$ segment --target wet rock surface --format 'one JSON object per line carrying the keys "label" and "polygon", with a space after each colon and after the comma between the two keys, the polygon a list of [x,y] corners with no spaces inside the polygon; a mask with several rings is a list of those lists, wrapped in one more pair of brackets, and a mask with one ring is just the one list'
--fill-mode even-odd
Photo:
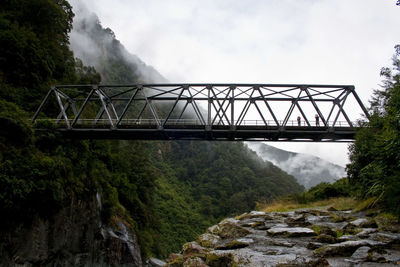
{"label": "wet rock surface", "polygon": [[255,211],[243,214],[234,218],[229,218],[207,229],[206,233],[199,236],[196,242],[186,243],[179,254],[171,254],[165,266],[279,266],[395,266],[400,266],[400,234],[387,230],[379,230],[374,220],[361,214],[353,214],[347,211],[339,211],[332,209],[309,209],[290,212],[281,212],[267,213]]}
{"label": "wet rock surface", "polygon": [[37,266],[100,266],[104,267],[113,266],[142,266],[142,261],[138,241],[133,231],[126,226],[122,221],[118,221],[116,226],[110,227],[102,224],[100,213],[101,203],[99,203],[99,197],[94,196],[85,201],[76,201],[71,203],[70,207],[61,210],[49,219],[36,218],[29,227],[24,226],[18,227],[16,231],[3,238],[7,244],[13,244],[13,247],[2,247],[0,242],[0,266],[22,266],[26,267]]}

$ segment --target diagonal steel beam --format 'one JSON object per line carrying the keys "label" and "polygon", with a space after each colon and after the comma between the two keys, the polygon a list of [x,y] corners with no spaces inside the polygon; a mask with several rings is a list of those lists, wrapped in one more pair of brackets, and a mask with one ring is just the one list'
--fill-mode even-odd
{"label": "diagonal steel beam", "polygon": [[56,88],[53,92],[55,93],[57,101],[59,105],[59,107],[62,113],[68,129],[71,129],[71,126],[67,116],[66,112],[64,108],[64,106],[60,97],[59,93]]}
{"label": "diagonal steel beam", "polygon": [[117,128],[119,126],[122,120],[129,108],[132,102],[137,94],[142,88],[143,87],[137,87],[135,92],[133,93],[131,97],[128,101],[128,103],[127,103],[116,124]]}
{"label": "diagonal steel beam", "polygon": [[326,121],[323,115],[319,109],[317,104],[316,104],[307,87],[302,87],[305,89],[303,89],[306,93],[311,101],[311,102],[315,109],[319,117],[326,127],[328,126]]}
{"label": "diagonal steel beam", "polygon": [[277,126],[280,126],[280,124],[271,108],[269,104],[268,103],[267,99],[265,97],[262,93],[259,86],[255,87],[253,87],[257,90],[258,90],[261,97],[267,107],[267,108],[274,120]]}
{"label": "diagonal steel beam", "polygon": [[75,116],[75,117],[71,124],[71,127],[73,127],[78,120],[83,111],[87,104],[88,104],[89,100],[95,92],[95,91],[97,88],[97,86],[93,86],[91,90],[88,95],[84,101],[84,102],[80,108],[78,112],[77,116]]}
{"label": "diagonal steel beam", "polygon": [[47,93],[45,97],[40,104],[37,110],[34,114],[34,115],[31,120],[33,124],[37,118],[39,114],[42,110],[43,106],[44,106],[48,99],[52,92],[53,93],[55,89],[55,88],[53,85],[50,90]]}
{"label": "diagonal steel beam", "polygon": [[181,91],[175,101],[167,116],[162,125],[164,127],[169,119],[172,113],[181,97],[184,91],[188,89],[187,88],[185,85],[181,87]]}
{"label": "diagonal steel beam", "polygon": [[111,128],[115,128],[113,120],[107,106],[106,100],[106,96],[104,96],[102,91],[97,89],[96,88],[96,92],[100,99],[100,101],[103,107],[108,119],[110,123]]}

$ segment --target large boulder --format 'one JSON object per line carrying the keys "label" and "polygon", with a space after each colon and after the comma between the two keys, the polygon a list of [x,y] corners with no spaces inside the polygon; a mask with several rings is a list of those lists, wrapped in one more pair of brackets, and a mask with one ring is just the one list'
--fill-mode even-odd
{"label": "large boulder", "polygon": [[202,246],[208,248],[214,248],[218,243],[221,239],[220,236],[213,234],[208,233],[204,233],[197,238],[197,242]]}
{"label": "large boulder", "polygon": [[216,234],[222,238],[238,238],[243,237],[249,234],[251,232],[245,228],[240,226],[238,223],[240,221],[230,218],[224,220],[218,224],[209,228],[208,228],[207,232],[212,234]]}

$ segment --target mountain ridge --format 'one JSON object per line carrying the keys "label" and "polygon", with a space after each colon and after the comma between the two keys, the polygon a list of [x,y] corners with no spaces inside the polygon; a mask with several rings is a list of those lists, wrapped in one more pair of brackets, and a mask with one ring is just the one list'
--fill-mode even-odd
{"label": "mountain ridge", "polygon": [[253,143],[247,142],[246,145],[258,154],[261,158],[270,162],[295,177],[298,183],[302,185],[307,189],[308,189],[322,182],[332,183],[345,176],[346,176],[345,170],[343,167],[325,160],[319,157],[301,153],[292,152],[281,149],[262,143]]}

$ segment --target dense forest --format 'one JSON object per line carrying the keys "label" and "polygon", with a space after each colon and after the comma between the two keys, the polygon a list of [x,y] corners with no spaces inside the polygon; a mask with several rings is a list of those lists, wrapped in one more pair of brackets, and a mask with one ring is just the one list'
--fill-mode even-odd
{"label": "dense forest", "polygon": [[[23,235],[38,219],[60,224],[57,214],[66,212],[73,217],[75,207],[85,208],[85,203],[90,203],[99,195],[101,199],[101,221],[110,227],[118,227],[120,221],[134,230],[139,240],[141,252],[144,257],[152,255],[164,257],[169,253],[179,249],[182,243],[193,239],[207,227],[225,216],[240,213],[254,208],[257,200],[270,199],[289,193],[301,192],[304,188],[297,184],[294,178],[271,164],[261,160],[242,143],[170,142],[68,140],[62,138],[48,125],[48,132],[36,132],[29,119],[52,84],[71,83],[97,84],[101,81],[111,83],[131,83],[147,81],[151,75],[145,76],[130,59],[133,55],[126,57],[122,46],[115,38],[111,30],[102,28],[98,21],[89,27],[92,39],[107,52],[100,55],[100,66],[91,67],[75,57],[69,46],[69,37],[74,15],[68,2],[64,0],[5,0],[0,7],[0,186],[0,232],[0,248],[3,262],[14,257],[29,240]],[[42,264],[74,253],[67,244],[63,244],[61,253],[50,241],[47,245],[50,254],[31,261],[35,264]],[[87,249],[83,244],[78,246],[81,251]]]}

